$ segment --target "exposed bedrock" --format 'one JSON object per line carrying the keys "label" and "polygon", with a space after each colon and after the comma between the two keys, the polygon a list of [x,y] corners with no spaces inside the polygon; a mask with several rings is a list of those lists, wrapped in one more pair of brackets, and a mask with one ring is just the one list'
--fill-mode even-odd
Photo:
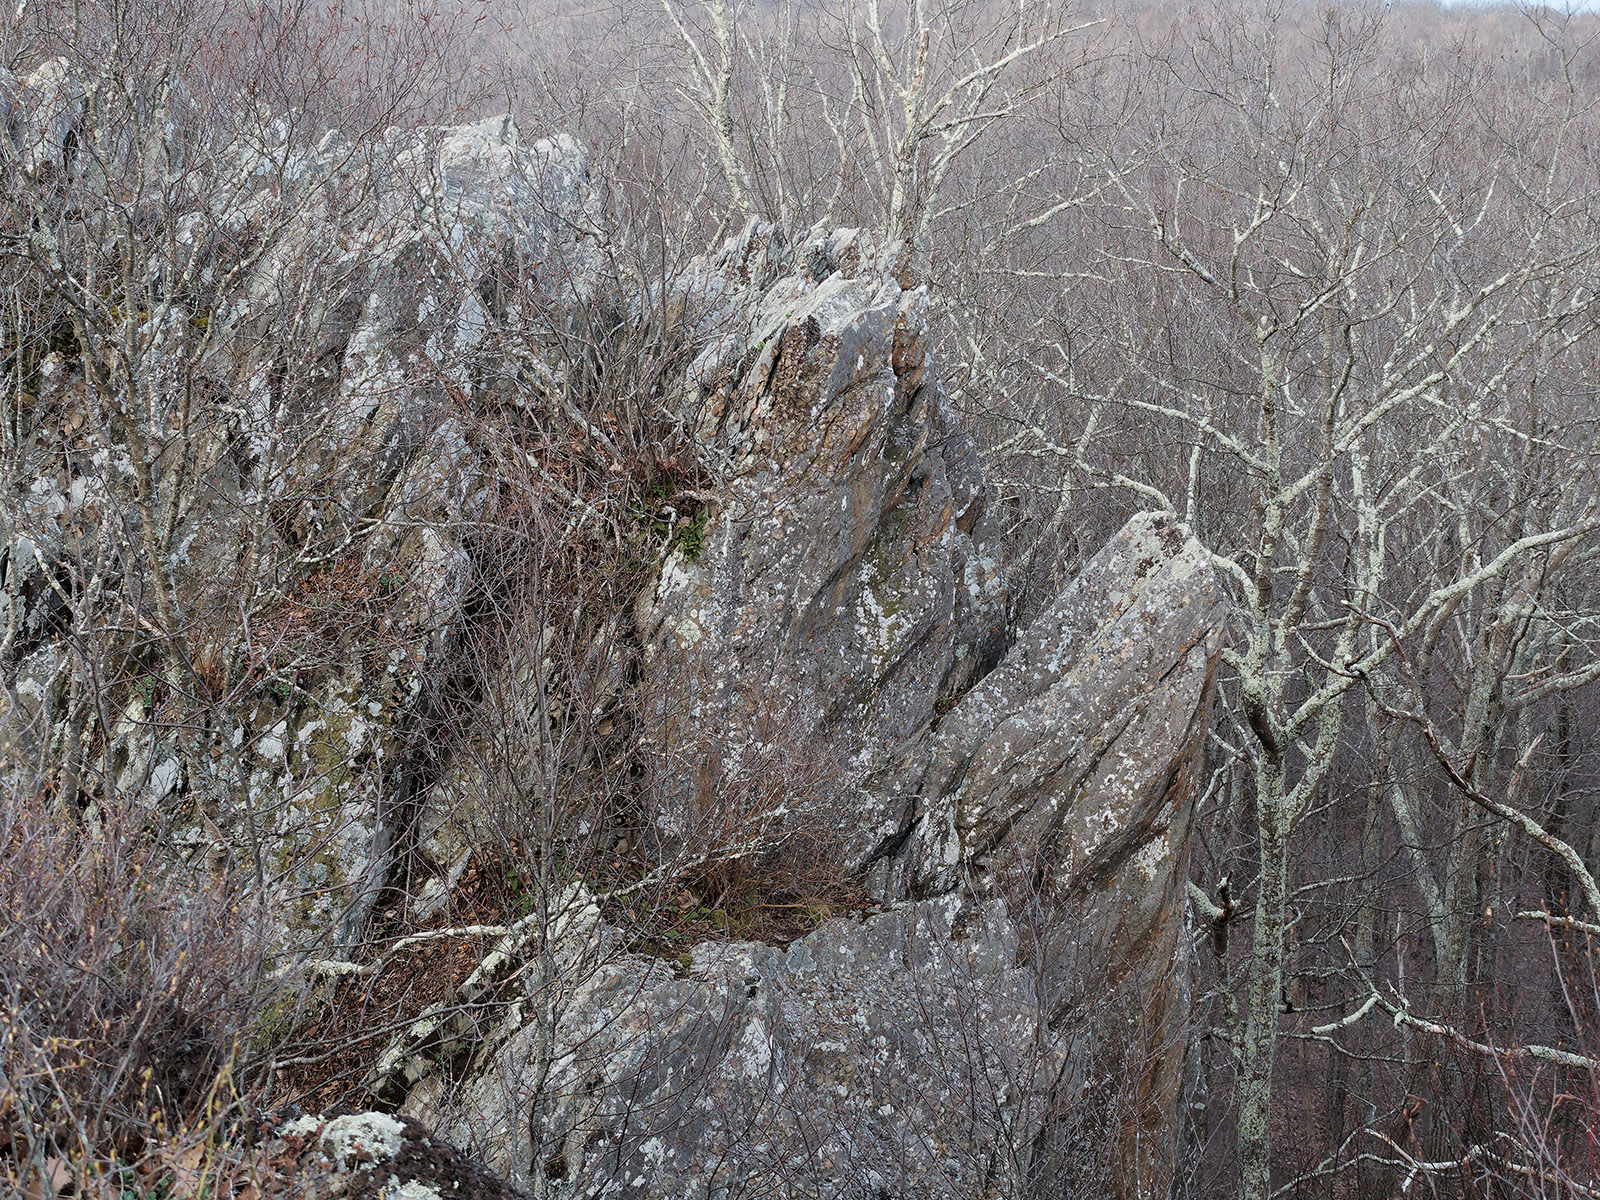
{"label": "exposed bedrock", "polygon": [[482,1165],[415,1122],[372,1111],[323,1119],[314,1115],[267,1123],[261,1160],[272,1172],[264,1186],[251,1191],[282,1200],[526,1200],[528,1194],[504,1183]]}
{"label": "exposed bedrock", "polygon": [[[451,128],[393,132],[378,153],[359,155],[332,132],[310,148],[242,142],[220,157],[212,210],[189,215],[197,261],[225,271],[231,236],[265,228],[272,238],[230,305],[212,311],[173,306],[169,329],[137,364],[152,394],[173,407],[192,376],[221,399],[216,415],[186,433],[156,424],[150,437],[189,438],[199,484],[175,511],[168,568],[196,638],[194,662],[203,673],[231,664],[229,727],[187,730],[152,715],[158,672],[118,702],[103,760],[112,766],[111,789],[133,806],[188,814],[173,847],[195,863],[227,862],[258,846],[287,938],[306,944],[354,945],[445,764],[437,760],[435,715],[464,619],[463,594],[474,563],[465,530],[496,519],[493,479],[461,415],[508,388],[507,373],[482,370],[482,347],[495,320],[497,273],[518,262],[555,313],[580,310],[600,287],[595,233],[599,210],[582,149],[566,136],[524,144],[509,116]],[[127,448],[114,437],[116,397],[96,397],[77,363],[56,352],[42,360],[38,398],[63,414],[19,448],[18,489],[0,504],[0,784],[31,792],[47,773],[52,748],[70,740],[78,662],[66,633],[65,566],[133,510]],[[20,83],[0,77],[11,135],[31,165],[43,167],[82,114],[63,63],[49,62]],[[459,867],[469,848],[450,844],[446,866]],[[256,602],[248,620],[231,621],[247,595]],[[295,306],[291,345],[275,341]],[[358,605],[367,621],[336,618]],[[245,819],[268,828],[246,834]]]}
{"label": "exposed bedrock", "polygon": [[[703,454],[694,524],[629,613],[643,664],[638,693],[659,780],[639,821],[668,850],[695,847],[703,811],[758,748],[807,761],[805,813],[779,793],[761,828],[824,816],[838,868],[874,898],[870,910],[827,920],[790,946],[708,941],[674,957],[646,953],[576,884],[513,925],[481,967],[391,1046],[370,1076],[383,1099],[537,1197],[1162,1197],[1172,1172],[1187,1000],[1182,897],[1223,613],[1208,557],[1171,514],[1136,515],[1050,604],[1020,606],[1005,594],[980,458],[939,385],[925,296],[857,232],[822,233],[793,246],[755,224],[653,305],[686,319],[693,357],[676,398]],[[495,289],[508,261],[533,280],[549,324],[629,307],[601,266],[599,205],[580,149],[566,137],[524,146],[507,119],[398,137],[356,225],[324,230],[314,201],[257,267],[247,294],[225,313],[175,312],[169,342],[228,404],[227,419],[195,444],[199,498],[175,518],[169,571],[185,601],[300,570],[305,585],[255,612],[214,657],[248,663],[227,727],[175,731],[149,718],[161,678],[119,700],[105,754],[111,795],[185,814],[174,851],[198,863],[236,853],[246,816],[261,826],[260,869],[287,896],[286,937],[330,953],[359,944],[380,891],[396,887],[397,838],[431,838],[430,903],[449,890],[474,852],[470,824],[438,817],[472,783],[432,735],[476,560],[469,530],[498,522],[492,466],[452,412],[472,413],[537,389],[563,394],[532,333],[514,370],[483,351],[491,324],[520,319]],[[36,790],[67,727],[75,669],[52,571],[73,541],[92,545],[129,502],[113,466],[123,451],[90,419],[74,456],[42,442],[21,447],[20,488],[0,506],[0,767],[9,786]],[[317,364],[304,388],[326,420],[293,463],[318,489],[259,484],[273,442],[277,347],[262,344],[290,265],[326,261],[308,334]],[[41,171],[79,113],[74,93],[48,73],[0,82],[9,136]],[[473,1174],[472,1194],[499,1195],[501,1186],[406,1123],[368,1125],[420,1146],[406,1195],[447,1194],[450,1172]],[[267,148],[277,188],[348,167],[331,137],[310,152]],[[74,418],[98,401],[58,353],[39,365],[40,399]],[[364,641],[322,618],[349,581],[373,623]],[[210,214],[216,228],[254,221],[251,152],[241,147],[236,213]],[[315,1121],[296,1128],[308,1154],[339,1157]],[[349,1194],[377,1194],[390,1178],[374,1158]],[[378,591],[377,573],[405,563],[407,587]],[[246,512],[272,511],[243,553]],[[1043,614],[1019,630],[1007,623],[1019,606]]]}
{"label": "exposed bedrock", "polygon": [[[857,239],[835,236],[810,246],[805,270],[733,295],[748,332],[716,343],[700,363],[706,437],[729,465],[694,560],[676,554],[640,608],[656,688],[675,700],[667,740],[675,745],[755,741],[780,712],[784,737],[832,746],[848,763],[835,816],[847,866],[863,874],[883,904],[877,914],[829,921],[785,950],[753,943],[698,945],[685,963],[594,951],[608,939],[597,911],[566,925],[569,961],[542,977],[544,1015],[480,1047],[464,1090],[421,1072],[407,1108],[551,1195],[722,1196],[756,1180],[786,1180],[798,1194],[884,1196],[1164,1195],[1172,1168],[1186,1006],[1182,905],[1190,824],[1220,636],[1221,600],[1206,554],[1171,515],[1138,515],[1007,648],[997,569],[985,552],[984,486],[971,443],[951,418],[927,357],[924,296],[861,258]],[[688,770],[656,814],[665,836],[690,835],[703,778]],[[728,248],[717,268],[744,278],[751,255],[773,253],[754,230]]]}
{"label": "exposed bedrock", "polygon": [[[837,776],[838,830],[854,863],[862,864],[890,829],[880,799],[848,785],[884,753],[928,725],[942,696],[963,689],[1002,645],[1004,612],[997,567],[983,546],[986,493],[974,445],[958,426],[928,362],[926,292],[902,288],[888,272],[862,260],[862,238],[850,231],[818,239],[788,260],[790,272],[746,287],[724,303],[714,326],[722,331],[691,370],[690,399],[701,407],[701,434],[724,469],[695,562],[676,553],[641,607],[641,627],[653,654],[649,689],[682,699],[669,715],[666,741],[737,743],[777,735],[802,743],[821,740],[844,767]],[[770,233],[753,227],[725,250],[717,269],[743,274],[753,254],[771,254]],[[669,829],[696,804],[687,780],[661,819]]]}

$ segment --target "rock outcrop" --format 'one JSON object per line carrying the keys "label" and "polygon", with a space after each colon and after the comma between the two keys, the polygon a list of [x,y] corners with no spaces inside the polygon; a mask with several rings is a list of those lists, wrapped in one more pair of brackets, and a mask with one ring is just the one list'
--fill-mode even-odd
{"label": "rock outcrop", "polygon": [[[469,436],[471,409],[510,386],[504,364],[484,368],[484,343],[505,311],[495,286],[511,270],[546,306],[531,340],[580,311],[599,285],[598,204],[582,150],[568,136],[524,144],[507,116],[458,127],[394,133],[383,147],[354,148],[332,133],[308,149],[256,136],[230,148],[227,171],[186,218],[178,263],[152,258],[151,271],[225,273],[236,242],[259,236],[266,248],[225,306],[172,306],[163,330],[145,329],[134,370],[162,414],[140,436],[190,454],[196,483],[161,538],[172,595],[199,639],[182,670],[152,670],[120,703],[103,760],[113,765],[110,789],[134,806],[193,810],[174,840],[199,863],[259,852],[291,941],[356,943],[399,855],[399,843],[443,769],[432,740],[472,564],[464,530],[495,519],[493,475]],[[92,396],[80,365],[55,351],[41,363],[38,401],[61,415],[19,448],[19,490],[0,505],[0,651],[7,706],[0,724],[0,782],[32,792],[83,703],[72,682],[86,670],[64,641],[76,597],[63,581],[85,545],[115,546],[120,515],[141,510],[118,398]],[[51,62],[28,77],[10,119],[22,164],[43,171],[81,118],[64,64]],[[205,707],[203,735],[151,719],[158,695],[188,695]],[[169,424],[184,388],[208,388],[227,398],[206,423]],[[242,827],[241,785],[265,834]],[[457,868],[468,848],[448,847]]]}
{"label": "rock outcrop", "polygon": [[[903,287],[852,232],[819,238],[799,252],[774,257],[773,232],[752,226],[709,266],[734,285],[763,256],[750,284],[725,287],[711,325],[721,332],[690,368],[685,402],[700,412],[701,439],[722,469],[695,561],[680,551],[669,559],[641,610],[641,631],[653,650],[651,688],[688,692],[665,736],[693,742],[704,730],[729,743],[761,736],[757,718],[784,711],[784,735],[800,742],[826,738],[838,759],[869,764],[928,724],[941,698],[962,690],[999,651],[1005,617],[997,564],[984,545],[985,489],[975,447],[959,428],[929,364],[925,289]],[[880,800],[841,781],[836,791],[854,801],[838,819],[851,865],[859,866],[893,830]],[[686,788],[671,794],[692,805]]]}
{"label": "rock outcrop", "polygon": [[[471,1070],[467,1086],[423,1085],[406,1107],[453,1140],[481,1150],[491,1165],[515,1178],[542,1178],[545,1195],[697,1198],[758,1181],[789,1180],[801,1195],[1025,1195],[1048,1180],[1035,1140],[1061,1106],[1053,1090],[1063,1068],[1061,1044],[1049,1039],[1040,1056],[1037,970],[1027,962],[1018,929],[998,902],[979,906],[954,895],[829,923],[783,949],[758,943],[707,943],[694,948],[686,965],[642,955],[621,956],[598,966],[555,1006],[560,1016],[550,1023],[537,1014]],[[538,1097],[530,1106],[518,1084],[538,1078]]]}
{"label": "rock outcrop", "polygon": [[[696,744],[756,737],[761,715],[809,696],[788,736],[834,740],[855,765],[838,819],[845,864],[869,877],[885,908],[874,916],[831,921],[792,946],[697,945],[685,964],[595,951],[617,941],[596,914],[568,928],[568,962],[527,993],[527,1008],[549,1011],[481,1046],[464,1089],[423,1071],[406,1109],[482,1151],[513,1177],[544,1176],[548,1195],[714,1196],[719,1180],[793,1179],[824,1195],[1030,1195],[1095,1158],[1121,1196],[1163,1195],[1171,1171],[1186,995],[1181,939],[1189,825],[1219,643],[1222,604],[1206,553],[1169,514],[1137,516],[1006,650],[995,568],[984,552],[982,477],[927,364],[922,294],[859,259],[856,240],[829,238],[797,257],[811,268],[744,294],[747,340],[720,344],[721,368],[699,364],[709,426],[730,467],[695,555],[670,558],[642,611],[658,677],[681,682],[686,660],[699,663],[671,737]],[[689,781],[659,817],[673,834],[696,798]],[[721,270],[737,269],[752,254],[750,233],[724,253]]]}
{"label": "rock outcrop", "polygon": [[937,897],[894,901],[874,916],[830,921],[785,950],[750,943],[695,946],[686,967],[645,955],[607,956],[599,916],[568,938],[572,963],[529,998],[560,1016],[530,1022],[475,1060],[466,1089],[424,1082],[407,1107],[516,1178],[544,1172],[552,1195],[711,1196],[716,1179],[789,1178],[825,1195],[1058,1195],[1065,1175],[1079,1173],[1083,1195],[1161,1196],[1170,1177],[1187,1005],[1181,941],[1188,827],[1217,647],[1219,604],[1206,560],[1170,518],[1137,517],[988,675],[906,753],[885,799],[909,826],[900,848],[877,867],[884,890]]}
{"label": "rock outcrop", "polygon": [[[498,931],[495,951],[447,1001],[433,1005],[372,1067],[372,1091],[406,1115],[303,1123],[283,1132],[336,1164],[347,1195],[512,1195],[414,1120],[541,1197],[720,1197],[748,1193],[873,1197],[1164,1195],[1172,1168],[1186,1006],[1182,897],[1223,612],[1207,555],[1171,514],[1137,515],[1025,629],[1011,628],[979,454],[943,395],[932,358],[927,298],[858,232],[820,234],[795,246],[755,224],[649,304],[682,320],[691,342],[674,401],[703,458],[693,538],[679,538],[630,615],[641,668],[632,684],[656,786],[637,822],[663,846],[694,851],[711,793],[745,786],[706,767],[766,749],[814,758],[804,813],[782,787],[743,817],[779,842],[789,823],[825,816],[837,866],[874,898],[785,946],[731,940],[648,954],[582,879]],[[174,850],[225,859],[248,841],[286,909],[284,941],[355,947],[404,847],[431,829],[436,893],[447,893],[473,851],[468,825],[429,824],[451,764],[438,728],[480,529],[499,522],[495,485],[464,415],[563,386],[528,330],[515,363],[483,361],[490,331],[532,319],[498,290],[509,273],[531,282],[543,334],[558,336],[637,303],[605,275],[598,204],[570,138],[523,145],[506,118],[401,138],[363,201],[330,233],[321,202],[354,167],[336,137],[305,151],[243,146],[232,208],[195,225],[239,235],[283,217],[241,295],[226,308],[169,312],[170,333],[148,339],[150,388],[175,387],[173,359],[227,398],[214,429],[186,443],[200,499],[174,510],[158,568],[185,600],[300,573],[301,584],[237,625],[227,607],[193,604],[187,674],[152,670],[112,716],[105,797],[192,813]],[[0,513],[5,782],[26,792],[81,718],[69,629],[85,599],[56,568],[136,502],[118,468],[129,448],[89,421],[69,456],[40,440],[21,448],[22,483]],[[7,89],[7,124],[27,170],[60,169],[74,93],[48,74]],[[71,417],[95,402],[66,352],[40,366],[40,395]],[[233,690],[182,727],[148,719],[159,696],[217,678]],[[314,369],[291,395],[274,337],[300,302]],[[301,403],[315,416],[304,444],[284,450],[282,412]],[[366,620],[360,638],[326,616],[358,591]],[[327,266],[314,300],[287,294],[307,259]],[[284,216],[283,189],[303,185],[304,205]],[[30,91],[53,96],[48,112],[20,109]],[[344,1153],[374,1128],[381,1146]]]}

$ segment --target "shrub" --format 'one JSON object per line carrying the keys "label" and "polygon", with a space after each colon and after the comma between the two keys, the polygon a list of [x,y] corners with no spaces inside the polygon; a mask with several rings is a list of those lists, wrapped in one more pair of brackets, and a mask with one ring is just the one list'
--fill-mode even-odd
{"label": "shrub", "polygon": [[0,820],[0,1062],[0,1186],[47,1194],[70,1179],[78,1195],[149,1175],[157,1158],[172,1151],[174,1137],[228,1124],[240,1114],[239,1051],[271,990],[255,913],[232,878],[205,882],[170,864],[170,831],[135,813],[66,813],[38,795],[8,798]]}

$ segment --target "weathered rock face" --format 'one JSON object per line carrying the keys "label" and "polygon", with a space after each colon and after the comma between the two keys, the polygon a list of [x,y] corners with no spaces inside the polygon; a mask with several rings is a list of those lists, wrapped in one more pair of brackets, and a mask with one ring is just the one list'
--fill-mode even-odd
{"label": "weathered rock face", "polygon": [[[981,549],[986,494],[974,445],[958,427],[927,360],[927,301],[923,288],[905,288],[883,267],[862,259],[862,239],[852,232],[819,239],[790,260],[789,271],[726,291],[712,326],[721,332],[689,372],[703,437],[723,469],[695,561],[680,552],[669,560],[641,613],[659,691],[683,679],[691,696],[667,736],[713,728],[724,741],[759,737],[758,717],[783,707],[789,738],[829,738],[839,758],[868,764],[928,723],[940,698],[965,686],[998,647],[1004,616],[996,562]],[[862,795],[841,829],[858,864],[890,830],[876,798]],[[751,272],[751,259],[771,253],[771,232],[751,228],[712,266],[735,280]]]}
{"label": "weathered rock face", "polygon": [[[537,1180],[545,1196],[709,1197],[765,1181],[784,1181],[804,1195],[1022,1195],[1047,1182],[1048,1155],[1034,1144],[1049,1118],[1064,1057],[1049,1039],[1039,1056],[1038,978],[1001,903],[976,906],[955,895],[833,923],[783,949],[753,942],[696,946],[687,967],[640,955],[600,963],[576,982],[475,1065],[465,1088],[420,1087],[407,1107],[514,1178]],[[520,1085],[537,1079],[537,1094],[530,1106]]]}
{"label": "weathered rock face", "polygon": [[[158,414],[141,436],[192,454],[198,480],[159,544],[178,608],[172,624],[189,626],[194,673],[222,680],[197,734],[152,720],[157,695],[200,691],[187,671],[155,671],[126,697],[109,741],[114,791],[132,806],[194,812],[175,840],[200,863],[259,851],[294,941],[355,943],[395,860],[397,830],[411,821],[438,772],[429,719],[461,629],[463,589],[472,564],[463,532],[495,518],[492,480],[463,419],[506,381],[481,361],[500,277],[521,272],[544,302],[547,325],[581,308],[598,288],[597,203],[581,149],[566,136],[524,145],[509,117],[459,127],[408,132],[359,153],[331,133],[309,150],[257,138],[232,148],[212,212],[196,204],[177,263],[155,260],[151,270],[226,273],[228,239],[260,236],[269,247],[227,304],[210,311],[174,306],[165,332],[146,330],[137,375]],[[39,402],[61,407],[62,419],[21,450],[16,492],[0,505],[0,781],[29,792],[84,701],[72,682],[86,670],[60,638],[75,618],[65,562],[82,561],[82,546],[113,545],[120,514],[139,511],[116,397],[95,397],[77,366],[55,352],[40,366]],[[80,112],[64,63],[46,64],[14,89],[9,133],[24,167],[55,170]],[[219,417],[182,428],[167,423],[185,386],[228,396]],[[242,830],[239,792],[248,792],[253,830]]]}
{"label": "weathered rock face", "polygon": [[883,886],[916,894],[943,893],[963,885],[977,894],[1032,895],[1052,913],[1040,930],[1043,1019],[1052,1024],[1088,1023],[1096,1044],[1117,1046],[1133,1093],[1121,1130],[1121,1169],[1130,1194],[1161,1194],[1170,1165],[1175,1105],[1181,1078],[1187,1009],[1181,951],[1190,820],[1209,717],[1223,611],[1206,552],[1168,515],[1144,514],[1131,521],[1012,646],[1002,664],[967,695],[915,748],[893,784],[912,820],[904,848],[879,867]]}
{"label": "weathered rock face", "polygon": [[350,1200],[525,1200],[526,1193],[509,1186],[450,1144],[411,1121],[376,1112],[343,1115],[326,1121],[316,1117],[300,1117],[277,1126],[266,1149],[278,1183],[265,1182],[265,1194],[281,1200],[334,1200],[335,1196]]}
{"label": "weathered rock face", "polygon": [[[707,411],[733,467],[708,520],[698,560],[671,559],[643,612],[663,677],[700,655],[699,693],[679,710],[676,739],[749,738],[764,709],[810,694],[801,736],[849,730],[855,764],[839,835],[888,908],[864,920],[832,920],[784,951],[748,944],[696,946],[686,966],[596,949],[621,942],[596,914],[568,926],[558,958],[526,993],[525,1015],[480,1046],[461,1088],[425,1071],[406,1108],[553,1196],[710,1196],[744,1181],[782,1179],[814,1195],[1059,1195],[1073,1171],[1085,1195],[1160,1196],[1170,1176],[1186,1001],[1180,938],[1189,823],[1219,644],[1220,598],[1205,552],[1170,515],[1136,517],[989,669],[1002,610],[982,544],[981,480],[922,360],[921,297],[870,266],[842,265],[828,242],[809,255],[815,274],[780,279],[752,303],[747,341],[719,347],[725,368]],[[937,701],[977,680],[940,718]]]}
{"label": "weathered rock face", "polygon": [[[754,225],[662,302],[693,332],[679,404],[703,451],[702,509],[635,608],[641,696],[661,782],[636,818],[665,843],[692,843],[713,774],[703,764],[772,749],[829,759],[807,782],[824,803],[840,869],[871,888],[876,910],[825,922],[791,946],[706,942],[681,957],[642,953],[577,881],[499,933],[494,955],[374,1064],[373,1091],[542,1197],[1163,1195],[1171,1169],[1185,999],[1181,909],[1189,829],[1223,614],[1207,556],[1170,514],[1137,516],[1026,629],[1010,629],[977,453],[947,405],[930,358],[927,305],[857,233],[830,234],[794,248]],[[186,681],[159,677],[127,697],[106,752],[113,793],[133,804],[193,806],[192,848],[227,855],[241,819],[228,798],[247,795],[264,876],[296,899],[290,929],[322,944],[356,944],[399,850],[450,770],[434,725],[474,561],[468,530],[497,522],[492,472],[460,416],[536,385],[561,392],[533,337],[515,369],[482,361],[491,325],[525,319],[496,292],[508,262],[533,282],[545,323],[578,329],[593,309],[630,303],[604,291],[595,196],[569,138],[522,146],[506,120],[403,138],[357,222],[328,233],[308,201],[226,311],[175,311],[148,367],[159,391],[178,360],[238,403],[191,448],[206,486],[163,538],[175,588],[187,599],[294,574],[326,590],[286,593],[217,639],[220,658],[246,657],[245,682],[185,732],[148,719],[155,695]],[[132,508],[116,445],[89,423],[74,456],[25,446],[20,486],[0,510],[4,782],[20,788],[70,723],[78,665],[63,634],[80,599],[58,586],[52,568]],[[241,185],[219,226],[268,220],[287,179],[332,194],[350,157],[333,138],[309,152],[240,151]],[[287,282],[308,258],[326,266],[302,330],[315,348],[307,396],[287,393],[272,333],[295,302]],[[404,564],[404,585],[360,596],[382,637],[357,643],[324,620],[340,583]],[[55,154],[74,94],[46,76],[22,89],[56,97],[38,119],[8,107],[8,130],[28,154]],[[363,1159],[351,1194],[380,1194],[412,1126],[378,1121],[387,1157]],[[68,414],[93,400],[59,354],[38,372]],[[418,1200],[467,1167],[453,1160],[394,1181]],[[316,434],[285,453],[283,411],[303,402]],[[307,1151],[339,1159],[346,1127],[312,1125]],[[474,847],[458,840],[438,853],[445,891]],[[781,787],[752,823],[792,818]]]}
{"label": "weathered rock face", "polygon": [[17,150],[19,166],[32,173],[44,171],[66,172],[72,165],[72,136],[82,118],[85,92],[69,70],[66,59],[54,58],[38,65],[23,80],[0,67],[0,127]]}
{"label": "weathered rock face", "polygon": [[[970,693],[891,768],[886,807],[898,803],[909,832],[876,869],[883,890],[939,897],[895,902],[876,917],[831,921],[784,951],[757,945],[699,945],[683,975],[658,959],[632,955],[551,977],[550,1021],[533,1020],[475,1061],[466,1090],[424,1085],[410,1107],[517,1178],[545,1177],[548,1195],[664,1196],[714,1194],[715,1180],[788,1178],[815,1195],[1109,1195],[1161,1196],[1170,1176],[1186,1013],[1181,938],[1188,824],[1218,642],[1218,599],[1206,559],[1171,518],[1144,516],[1131,523]],[[577,945],[603,941],[597,918]]]}
{"label": "weathered rock face", "polygon": [[1186,776],[1200,753],[1219,640],[1221,603],[1205,552],[1170,515],[1145,514],[1133,519],[1011,647],[1001,665],[978,684],[911,750],[892,790],[909,795],[912,829],[904,854],[885,864],[885,873],[911,894],[946,893],[971,878],[993,882],[1016,872],[1046,882],[1059,894],[1077,894],[1104,884],[1137,856],[1149,880],[1181,861],[1187,812],[1173,802],[1191,782]]}

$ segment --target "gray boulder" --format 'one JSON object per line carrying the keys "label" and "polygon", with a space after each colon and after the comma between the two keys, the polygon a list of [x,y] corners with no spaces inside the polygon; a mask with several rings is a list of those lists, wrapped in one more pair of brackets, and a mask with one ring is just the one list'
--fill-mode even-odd
{"label": "gray boulder", "polygon": [[[859,235],[849,232],[818,239],[794,256],[800,267],[743,289],[725,286],[717,335],[691,370],[689,405],[699,410],[702,438],[722,471],[693,554],[680,550],[669,559],[640,611],[641,633],[652,655],[646,694],[681,698],[660,732],[664,745],[701,745],[709,733],[722,747],[760,740],[779,717],[782,736],[797,744],[825,741],[842,767],[831,791],[852,801],[835,819],[857,865],[890,832],[877,799],[848,786],[851,769],[869,765],[927,724],[941,698],[965,687],[997,649],[1005,617],[998,568],[983,539],[987,496],[974,444],[957,423],[931,366],[926,290],[905,287],[865,251]],[[736,281],[757,254],[770,255],[770,232],[752,228],[725,250],[718,267]],[[668,792],[660,820],[669,834],[694,828],[695,787],[688,778]]]}
{"label": "gray boulder", "polygon": [[265,1193],[283,1200],[336,1200],[526,1200],[526,1194],[508,1185],[451,1145],[414,1122],[375,1112],[360,1112],[327,1119],[306,1115],[278,1123],[265,1147],[273,1172]]}

